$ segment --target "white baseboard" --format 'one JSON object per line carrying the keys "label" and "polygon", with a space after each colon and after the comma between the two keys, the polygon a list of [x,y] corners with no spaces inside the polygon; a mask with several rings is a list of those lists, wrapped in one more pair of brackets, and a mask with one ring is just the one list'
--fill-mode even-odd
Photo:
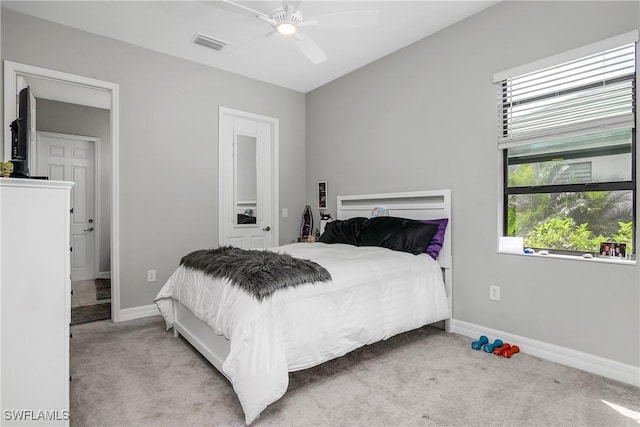
{"label": "white baseboard", "polygon": [[119,322],[138,319],[142,318],[155,316],[160,315],[159,309],[156,304],[150,304],[150,305],[121,309],[118,316],[117,321]]}
{"label": "white baseboard", "polygon": [[492,341],[496,338],[501,338],[504,342],[517,343],[523,353],[576,368],[635,386],[640,387],[640,367],[626,364],[590,354],[543,342],[466,322],[453,319],[451,323],[451,332],[477,339],[480,335],[485,335]]}
{"label": "white baseboard", "polygon": [[100,272],[96,275],[96,279],[110,279],[111,277],[111,273],[110,271],[106,271],[104,272]]}

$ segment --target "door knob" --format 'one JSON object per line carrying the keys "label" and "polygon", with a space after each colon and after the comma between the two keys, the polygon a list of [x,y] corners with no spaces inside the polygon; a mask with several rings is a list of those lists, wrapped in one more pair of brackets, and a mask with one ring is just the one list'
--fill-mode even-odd
{"label": "door knob", "polygon": [[89,232],[94,230],[94,228],[92,227],[89,228],[84,230],[85,232]]}
{"label": "door knob", "polygon": [[269,231],[271,230],[270,226],[266,226],[268,227],[263,228],[263,231]]}

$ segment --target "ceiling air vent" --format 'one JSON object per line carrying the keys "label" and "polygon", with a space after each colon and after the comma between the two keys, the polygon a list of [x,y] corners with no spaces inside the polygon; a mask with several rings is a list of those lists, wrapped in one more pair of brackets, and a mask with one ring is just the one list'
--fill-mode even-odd
{"label": "ceiling air vent", "polygon": [[198,32],[194,40],[194,43],[214,50],[219,52],[223,47],[227,45],[227,42],[222,41],[206,35],[199,33]]}

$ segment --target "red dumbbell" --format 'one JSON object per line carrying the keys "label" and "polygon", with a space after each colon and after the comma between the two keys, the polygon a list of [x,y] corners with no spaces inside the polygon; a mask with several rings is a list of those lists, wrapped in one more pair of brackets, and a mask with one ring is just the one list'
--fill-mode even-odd
{"label": "red dumbbell", "polygon": [[504,351],[502,354],[503,357],[509,358],[514,354],[520,352],[520,350],[518,346],[516,344],[509,349]]}
{"label": "red dumbbell", "polygon": [[510,349],[511,347],[511,345],[507,343],[499,347],[495,348],[493,351],[493,353],[499,356],[502,355],[505,351]]}

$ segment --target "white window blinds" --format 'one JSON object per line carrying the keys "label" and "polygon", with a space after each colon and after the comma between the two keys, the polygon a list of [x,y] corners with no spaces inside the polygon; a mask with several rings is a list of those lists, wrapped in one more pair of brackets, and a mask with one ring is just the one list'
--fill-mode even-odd
{"label": "white window blinds", "polygon": [[497,104],[498,145],[500,149],[623,128],[635,127],[635,103],[636,43],[629,43],[555,65],[496,81],[498,100]]}

